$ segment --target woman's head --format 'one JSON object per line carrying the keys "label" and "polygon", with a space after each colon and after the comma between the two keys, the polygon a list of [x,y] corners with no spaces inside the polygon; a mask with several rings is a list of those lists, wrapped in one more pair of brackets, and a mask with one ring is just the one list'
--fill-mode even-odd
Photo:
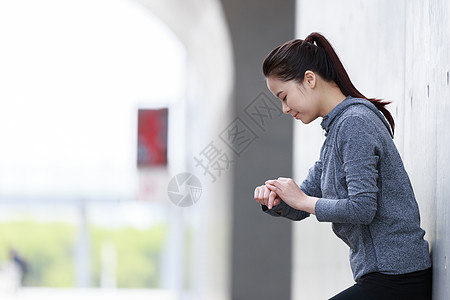
{"label": "woman's head", "polygon": [[285,82],[293,81],[300,84],[304,81],[306,72],[310,71],[317,75],[326,82],[336,85],[345,96],[349,96],[366,99],[372,102],[384,115],[394,131],[394,121],[390,113],[385,107],[389,102],[383,102],[379,99],[371,99],[367,98],[356,89],[352,83],[344,67],[333,48],[326,38],[319,33],[313,32],[304,40],[297,39],[289,41],[273,49],[265,59],[263,65],[263,73],[266,78],[270,78]]}
{"label": "woman's head", "polygon": [[289,41],[271,51],[271,52],[266,58],[263,64],[263,72],[266,77],[274,77],[284,81],[295,80],[299,82],[303,82],[304,75],[307,70],[313,71],[319,75],[325,80],[330,81],[335,81],[336,77],[336,73],[329,60],[325,52],[324,48],[318,47],[312,40],[312,36],[319,33],[313,33],[304,40],[297,39]]}
{"label": "woman's head", "polygon": [[[324,98],[324,90],[329,83],[323,81],[320,76],[309,70],[306,71],[302,83],[294,79],[288,80],[282,80],[273,76],[267,77],[267,85],[269,89],[275,96],[281,100],[283,113],[292,115],[295,119],[300,120],[304,123],[307,124],[321,116],[325,116],[338,102],[330,100],[338,99],[343,100],[345,97],[334,84],[335,90],[339,91],[339,94],[330,92],[328,93],[337,96],[330,98],[327,92]],[[330,101],[330,105],[326,106],[323,104],[328,104]],[[334,105],[331,104],[333,101]]]}

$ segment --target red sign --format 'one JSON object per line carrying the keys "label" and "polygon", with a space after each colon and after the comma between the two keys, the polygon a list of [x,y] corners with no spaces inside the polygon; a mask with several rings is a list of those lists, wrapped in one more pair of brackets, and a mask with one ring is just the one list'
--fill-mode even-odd
{"label": "red sign", "polygon": [[167,143],[168,121],[168,111],[167,107],[162,109],[138,109],[138,146],[137,163],[138,167],[165,166],[167,165]]}

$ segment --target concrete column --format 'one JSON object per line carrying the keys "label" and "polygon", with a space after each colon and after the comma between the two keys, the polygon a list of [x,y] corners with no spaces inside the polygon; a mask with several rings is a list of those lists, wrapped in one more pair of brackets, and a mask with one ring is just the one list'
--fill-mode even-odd
{"label": "concrete column", "polygon": [[91,276],[90,247],[89,234],[87,212],[87,205],[86,200],[80,199],[78,205],[79,215],[79,219],[78,238],[75,253],[76,279],[76,286],[79,288],[86,288],[91,287]]}
{"label": "concrete column", "polygon": [[[231,272],[231,296],[233,300],[264,299],[291,299],[291,243],[292,222],[267,215],[261,211],[261,207],[252,199],[255,186],[264,184],[265,180],[282,176],[287,177],[292,176],[292,119],[280,115],[281,103],[274,98],[267,89],[262,72],[262,63],[265,57],[274,47],[294,37],[295,19],[295,1],[289,0],[280,2],[264,0],[252,0],[248,1],[228,0],[222,2],[231,35],[234,53],[235,73],[234,113],[238,120],[238,131],[247,129],[252,142],[245,145],[243,140],[237,140],[237,150],[233,179],[232,241]],[[264,120],[257,120],[253,114],[258,108],[265,115]],[[264,102],[274,111],[264,111]],[[249,146],[244,149],[240,145]]]}

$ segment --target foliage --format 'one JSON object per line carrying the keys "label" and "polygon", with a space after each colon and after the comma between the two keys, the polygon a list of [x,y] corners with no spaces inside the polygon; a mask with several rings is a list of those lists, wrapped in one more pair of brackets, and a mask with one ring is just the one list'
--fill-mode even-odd
{"label": "foliage", "polygon": [[11,248],[15,250],[26,260],[28,267],[28,272],[25,277],[23,284],[33,286],[43,286],[66,287],[73,286],[74,282],[74,276],[72,254],[76,229],[74,225],[63,223],[39,223],[27,221],[15,222],[0,223],[0,261],[5,262],[9,259],[9,251]]}
{"label": "foliage", "polygon": [[[0,223],[0,263],[5,263],[9,258],[9,250],[14,249],[28,262],[29,270],[23,282],[28,286],[67,287],[75,287],[74,249],[77,236],[77,226],[71,223],[53,222],[16,221]],[[93,286],[99,286],[101,270],[101,250],[102,244],[107,243],[116,249],[116,272],[117,288],[159,288],[159,273],[162,250],[166,233],[166,225],[159,225],[143,230],[132,228],[105,228],[90,226],[91,257],[93,281]]]}
{"label": "foliage", "polygon": [[93,257],[94,275],[94,283],[97,287],[100,283],[101,247],[103,242],[115,246],[117,255],[117,287],[122,288],[157,288],[160,286],[159,277],[160,264],[162,252],[162,248],[166,234],[166,226],[160,225],[144,230],[140,230],[132,228],[123,228],[114,230],[107,228],[92,228],[93,253],[96,253]]}

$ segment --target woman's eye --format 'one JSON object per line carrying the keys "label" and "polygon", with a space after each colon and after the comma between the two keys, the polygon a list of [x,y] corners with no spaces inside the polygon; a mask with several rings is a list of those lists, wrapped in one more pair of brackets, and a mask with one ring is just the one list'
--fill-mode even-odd
{"label": "woman's eye", "polygon": [[285,96],[282,101],[284,101],[282,102],[286,101],[287,96]]}

